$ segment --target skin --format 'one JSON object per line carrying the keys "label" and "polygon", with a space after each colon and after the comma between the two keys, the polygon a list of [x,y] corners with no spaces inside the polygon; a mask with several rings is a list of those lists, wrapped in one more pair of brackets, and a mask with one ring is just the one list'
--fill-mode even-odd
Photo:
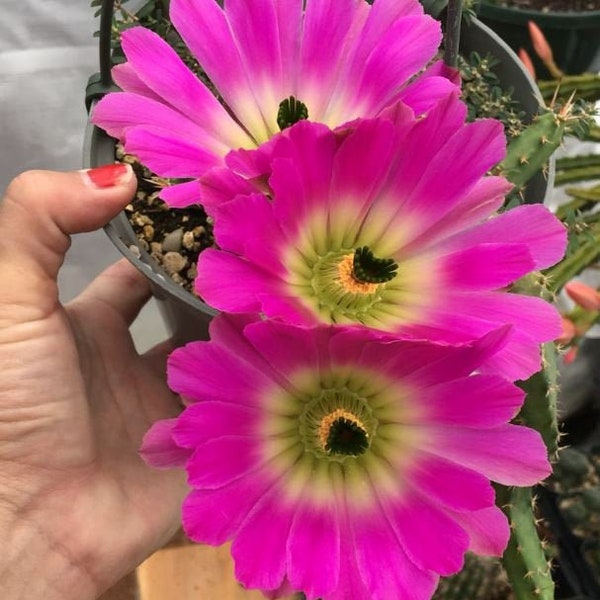
{"label": "skin", "polygon": [[0,541],[0,585],[3,600],[42,598],[46,600],[94,599],[171,538],[178,526],[180,505],[187,489],[182,472],[153,470],[146,466],[137,453],[144,433],[155,420],[175,416],[180,410],[179,400],[166,386],[164,374],[168,343],[139,356],[127,329],[151,293],[145,280],[126,260],[115,264],[96,279],[76,300],[64,306],[59,302],[56,277],[70,243],[69,234],[94,230],[105,224],[127,204],[136,189],[132,174],[110,187],[96,188],[83,173],[36,172],[24,173],[11,183],[0,206]]}

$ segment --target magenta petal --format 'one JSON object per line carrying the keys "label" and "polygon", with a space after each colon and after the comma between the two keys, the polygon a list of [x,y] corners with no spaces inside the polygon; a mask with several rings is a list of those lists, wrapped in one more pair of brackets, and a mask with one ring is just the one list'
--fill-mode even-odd
{"label": "magenta petal", "polygon": [[[417,237],[405,248],[405,252],[428,246],[432,241],[464,231],[474,225],[478,225],[496,212],[503,204],[506,196],[513,186],[508,181],[501,177],[487,176],[478,181],[472,189],[442,218]],[[504,237],[499,239],[504,242]]]}
{"label": "magenta petal", "polygon": [[340,575],[337,589],[333,591],[326,596],[326,600],[343,600],[363,598],[372,599],[371,592],[358,569],[355,545],[350,528],[347,524],[341,526],[341,534]]}
{"label": "magenta petal", "polygon": [[283,582],[286,573],[287,561],[286,545],[294,514],[293,508],[285,501],[284,491],[276,486],[263,496],[252,512],[248,516],[239,531],[232,545],[231,551],[235,562],[235,571],[236,579],[242,583],[245,587],[272,590],[280,587]]}
{"label": "magenta petal", "polygon": [[[410,148],[410,152],[399,153],[397,157],[392,182],[398,190],[397,198],[404,198],[420,181],[429,163],[452,137],[464,126],[467,110],[466,105],[458,99],[458,94],[454,92],[441,99],[423,119],[417,121],[406,117],[397,123],[400,133],[405,138],[402,142],[403,146]],[[402,130],[403,121],[408,121],[409,129],[404,132]],[[436,219],[431,219],[429,224],[434,223]]]}
{"label": "magenta petal", "polygon": [[452,518],[459,522],[467,532],[470,538],[470,542],[469,549],[474,552],[480,555],[493,556],[501,556],[506,548],[510,537],[510,527],[507,519],[501,509],[496,506],[492,506],[475,512],[457,513],[452,513]]}
{"label": "magenta petal", "polygon": [[[320,124],[307,121],[300,121],[278,138],[273,150],[274,161],[272,174],[268,182],[274,193],[274,209],[279,217],[291,232],[298,230],[297,221],[302,219],[312,209],[316,207],[322,208],[329,194],[333,163],[338,143],[335,134],[328,128]],[[300,189],[295,189],[295,181],[288,180],[290,170],[296,170]]]}
{"label": "magenta petal", "polygon": [[291,527],[287,545],[288,577],[293,588],[304,592],[308,598],[321,598],[337,587],[340,567],[340,537],[338,519],[333,506],[314,506],[307,502],[300,501]]}
{"label": "magenta petal", "polygon": [[289,130],[285,130],[282,134],[274,136],[267,141],[262,143],[258,148],[251,150],[240,149],[240,150],[232,150],[226,157],[225,161],[228,167],[234,172],[248,180],[258,179],[271,174],[272,160],[272,152],[280,137],[287,134]]}
{"label": "magenta petal", "polygon": [[321,0],[306,2],[304,25],[298,70],[302,75],[301,87],[302,99],[311,109],[309,115],[312,120],[323,121],[338,78],[347,49],[347,40],[359,2],[348,3],[337,0]]}
{"label": "magenta petal", "polygon": [[227,9],[223,10],[214,0],[173,0],[170,5],[170,17],[177,30],[225,101],[237,117],[254,134],[256,141],[265,141],[269,136],[261,111],[260,98],[255,96],[252,80],[260,66],[248,64],[244,61],[227,17]]}
{"label": "magenta petal", "polygon": [[160,127],[165,133],[169,133],[173,136],[185,140],[202,139],[206,137],[201,127],[188,118],[172,108],[154,99],[128,92],[106,94],[93,109],[91,119],[93,123],[107,131],[108,135],[122,140],[125,131],[129,128],[139,126]]}
{"label": "magenta petal", "polygon": [[[406,553],[417,566],[424,570],[431,570],[442,575],[449,575],[457,572],[463,567],[464,555],[469,546],[469,536],[455,521],[442,511],[414,495],[406,494],[400,501],[382,499],[385,504],[385,508],[388,518]],[[443,538],[444,542],[440,543]]]}
{"label": "magenta petal", "polygon": [[228,435],[217,438],[210,439],[201,445],[197,446],[194,453],[187,463],[188,480],[191,486],[198,488],[213,489],[224,486],[241,477],[246,476],[251,472],[256,470],[265,462],[265,458],[260,439],[255,437],[247,437],[240,435]]}
{"label": "magenta petal", "polygon": [[420,15],[411,15],[394,22],[383,35],[363,65],[356,65],[357,69],[348,74],[349,79],[359,81],[355,99],[358,105],[364,103],[369,114],[375,114],[394,100],[400,83],[406,81],[423,67],[436,54],[441,38],[440,23],[434,19]]}
{"label": "magenta petal", "polygon": [[423,449],[464,466],[478,471],[490,479],[506,485],[531,486],[546,478],[552,472],[547,457],[547,450],[538,432],[522,426],[508,424],[500,427],[482,429],[430,427],[431,435],[424,438],[420,445]]}
{"label": "magenta petal", "polygon": [[[434,223],[442,218],[477,182],[488,170],[502,159],[505,153],[506,143],[501,124],[497,121],[489,119],[474,122],[460,127],[446,142],[435,155],[430,157],[425,165],[417,165],[422,169],[418,181],[413,189],[406,189],[405,182],[416,177],[399,173],[398,186],[398,193],[403,194],[409,193],[409,197],[403,208],[409,214],[421,215],[426,223]],[[418,131],[415,127],[415,133],[410,140],[410,147],[418,151],[420,145],[427,144],[428,140],[425,134],[427,117]],[[439,174],[447,171],[448,164],[452,164],[453,178],[441,178]],[[451,107],[440,102],[436,108]],[[413,169],[417,167],[406,164],[405,169]]]}
{"label": "magenta petal", "polygon": [[263,309],[260,300],[262,294],[271,294],[276,296],[279,292],[280,286],[271,275],[257,268],[249,262],[232,254],[210,248],[201,253],[198,263],[198,273],[195,283],[196,292],[210,305],[222,311],[233,312],[259,312]]}
{"label": "magenta petal", "polygon": [[[270,327],[264,327],[259,323],[249,325],[244,332],[256,348],[261,348],[261,352],[271,367],[279,373],[282,377],[286,377],[300,368],[310,370],[325,370],[330,366],[329,361],[334,355],[330,350],[329,344],[331,339],[336,336],[335,331],[326,327],[312,328],[294,326],[288,323],[278,322],[273,321]],[[282,348],[287,349],[282,352]]]}
{"label": "magenta petal", "polygon": [[194,490],[188,495],[183,504],[182,511],[182,518],[185,531],[189,538],[199,543],[205,543],[213,545],[220,545],[233,538],[242,523],[250,511],[272,484],[273,478],[265,467],[259,472],[255,472],[252,477],[243,477],[222,488],[211,490]]}
{"label": "magenta petal", "polygon": [[443,271],[446,284],[451,288],[458,288],[466,291],[498,289],[508,285],[535,268],[535,263],[531,256],[528,244],[523,243],[517,244],[498,242],[496,243],[485,243],[467,247],[444,257]]}
{"label": "magenta petal", "polygon": [[501,323],[512,323],[515,327],[510,334],[504,347],[495,353],[488,355],[481,366],[482,371],[503,375],[512,380],[526,379],[541,368],[541,360],[539,344],[557,338],[561,331],[559,313],[554,307],[540,298],[518,294],[493,291],[474,293],[448,293],[437,307],[429,312],[429,324],[409,326],[403,330],[405,334],[415,337],[452,343],[464,343],[483,335]]}
{"label": "magenta petal", "polygon": [[398,95],[398,99],[411,107],[416,115],[420,115],[431,110],[435,105],[438,102],[449,94],[457,91],[456,85],[444,77],[420,77],[408,86]]}
{"label": "magenta petal", "polygon": [[[513,293],[488,292],[475,294],[463,293],[453,294],[445,299],[446,304],[445,309],[450,313],[454,313],[459,308],[468,317],[460,319],[461,323],[460,327],[469,329],[468,319],[476,322],[513,323],[516,329],[521,331],[537,342],[543,342],[555,339],[560,333],[560,318],[556,308],[541,298]],[[477,335],[476,329],[472,329],[469,334]]]}
{"label": "magenta petal", "polygon": [[389,600],[393,598],[401,598],[405,600],[429,600],[436,586],[438,579],[436,575],[418,567],[408,558],[398,540],[388,520],[377,509],[368,514],[363,511],[349,517],[354,534],[355,550],[360,573],[370,592],[372,600]]}
{"label": "magenta petal", "polygon": [[[218,207],[214,212],[215,216],[215,225],[214,232],[216,241],[220,249],[242,255],[251,262],[280,275],[285,275],[285,269],[280,263],[280,254],[287,241],[273,215],[273,209],[271,201],[262,194],[253,194],[249,196],[238,197]],[[269,243],[264,242],[269,239]]]}
{"label": "magenta petal", "polygon": [[[404,378],[418,382],[421,388],[469,375],[491,356],[501,350],[509,339],[511,327],[502,327],[470,344],[461,346],[438,345],[422,341],[412,341],[396,339],[381,333],[378,337],[385,340],[386,344],[362,340],[350,332],[342,331],[331,340],[331,356],[342,364],[356,364],[356,357],[361,356],[361,363],[377,372],[389,373],[394,377]],[[378,334],[373,333],[376,339]]]}
{"label": "magenta petal", "polygon": [[563,256],[566,248],[567,232],[563,223],[558,219],[545,207],[541,205],[528,205],[517,207],[483,223],[478,226],[458,234],[452,239],[447,242],[451,247],[468,247],[478,244],[500,241],[509,244],[527,244],[535,261],[534,268],[539,269],[548,267],[559,261]]}
{"label": "magenta petal", "polygon": [[[365,120],[358,123],[353,131],[342,143],[336,153],[331,176],[331,203],[336,213],[336,228],[347,231],[353,229],[358,230],[360,224],[373,205],[378,193],[385,182],[397,148],[397,137],[392,123],[383,120]],[[344,208],[352,201],[352,211]]]}
{"label": "magenta petal", "polygon": [[184,208],[195,204],[199,204],[202,202],[201,195],[201,188],[198,181],[191,181],[185,183],[175,184],[162,189],[160,193],[160,198],[171,208]]}
{"label": "magenta petal", "polygon": [[489,480],[477,471],[469,469],[430,454],[420,453],[407,476],[412,486],[418,489],[423,496],[427,497],[443,506],[456,511],[474,511],[494,505],[495,494]]}
{"label": "magenta petal", "polygon": [[210,440],[218,437],[234,435],[242,431],[248,435],[256,435],[261,414],[257,409],[239,404],[211,401],[206,401],[189,406],[180,416],[176,425],[173,430],[173,438],[177,444],[185,448],[193,448]]}
{"label": "magenta petal", "polygon": [[222,165],[222,156],[204,145],[202,139],[191,141],[158,128],[147,126],[140,126],[125,130],[125,146],[127,151],[137,156],[149,168],[164,177],[198,177],[210,168]]}
{"label": "magenta petal", "polygon": [[171,389],[192,401],[213,400],[255,405],[262,392],[275,385],[269,377],[270,371],[258,356],[253,356],[254,365],[234,354],[229,350],[211,342],[193,342],[172,352],[169,357],[167,366],[168,382]]}
{"label": "magenta petal", "polygon": [[[240,315],[224,314],[220,314],[210,322],[209,330],[210,338],[213,343],[227,349],[231,353],[240,359],[251,364],[258,361],[255,348],[250,344],[245,336],[245,331],[246,327],[254,323],[263,321],[259,314],[246,314]],[[261,367],[261,368],[268,372],[267,364]]]}
{"label": "magenta petal", "polygon": [[173,429],[179,419],[169,419],[156,422],[148,431],[145,435],[139,452],[146,463],[156,468],[161,468],[184,467],[192,453],[189,449],[181,447],[174,441],[173,434]]}
{"label": "magenta petal", "polygon": [[[281,54],[277,5],[281,3],[270,0],[239,0],[235,2],[230,2],[225,5],[225,10],[230,27],[242,60],[248,73],[248,77],[258,99],[260,92],[267,89],[275,94],[275,98],[270,94],[260,95],[260,108],[264,120],[271,121],[271,131],[277,131],[276,116],[279,104],[284,98],[286,92],[293,91],[289,88],[282,90],[283,68],[283,58]],[[287,20],[297,19],[295,34],[299,33],[300,6],[295,1],[296,12],[285,16]]]}
{"label": "magenta petal", "polygon": [[120,87],[124,91],[148,97],[162,103],[162,99],[149,88],[138,76],[130,64],[126,63],[115,65],[111,70],[111,74],[116,85]]}
{"label": "magenta petal", "polygon": [[230,168],[213,168],[203,176],[200,181],[202,200],[202,204],[208,214],[212,216],[216,208],[240,195],[249,195],[256,192],[256,190],[249,181],[233,172]]}
{"label": "magenta petal", "polygon": [[[292,587],[287,578],[285,578],[282,584],[277,588],[273,590],[262,590],[262,595],[270,600],[275,600],[287,598],[297,591]],[[311,597],[307,600],[313,600]]]}
{"label": "magenta petal", "polygon": [[200,125],[213,138],[228,147],[237,147],[251,143],[249,138],[228,114],[215,97],[182,61],[174,50],[159,35],[140,26],[124,31],[122,35],[123,49],[131,66],[143,82],[156,94],[173,107]]}
{"label": "magenta petal", "polygon": [[505,424],[515,416],[524,401],[524,393],[520,388],[501,378],[489,375],[472,375],[472,376],[447,382],[423,391],[420,398],[425,411],[424,421],[452,424],[476,427],[492,427]]}

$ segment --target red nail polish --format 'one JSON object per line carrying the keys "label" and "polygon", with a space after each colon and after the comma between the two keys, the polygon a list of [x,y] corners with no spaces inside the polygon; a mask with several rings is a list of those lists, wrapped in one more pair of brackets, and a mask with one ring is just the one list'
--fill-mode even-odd
{"label": "red nail polish", "polygon": [[121,163],[115,163],[91,169],[85,172],[87,176],[94,186],[101,188],[111,187],[127,180],[131,174],[131,170],[129,166]]}

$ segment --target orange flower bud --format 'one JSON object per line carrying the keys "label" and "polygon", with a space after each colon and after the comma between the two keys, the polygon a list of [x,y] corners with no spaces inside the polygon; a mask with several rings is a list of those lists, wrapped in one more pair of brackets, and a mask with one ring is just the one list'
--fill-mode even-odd
{"label": "orange flower bud", "polygon": [[518,50],[518,56],[526,70],[529,72],[533,79],[536,79],[536,75],[535,68],[531,59],[528,53],[523,47]]}
{"label": "orange flower bud", "polygon": [[528,26],[530,38],[534,49],[537,55],[554,78],[561,78],[564,74],[558,67],[554,61],[552,49],[542,31],[534,21],[528,21]]}
{"label": "orange flower bud", "polygon": [[562,333],[555,341],[560,344],[565,345],[569,343],[573,339],[577,333],[575,325],[571,320],[563,316],[561,320],[562,329]]}
{"label": "orange flower bud", "polygon": [[563,360],[564,364],[570,364],[575,360],[577,353],[578,348],[576,346],[572,346],[563,356]]}
{"label": "orange flower bud", "polygon": [[594,288],[580,281],[571,281],[565,285],[565,291],[570,298],[578,305],[584,309],[590,311],[596,311],[600,310],[600,293]]}

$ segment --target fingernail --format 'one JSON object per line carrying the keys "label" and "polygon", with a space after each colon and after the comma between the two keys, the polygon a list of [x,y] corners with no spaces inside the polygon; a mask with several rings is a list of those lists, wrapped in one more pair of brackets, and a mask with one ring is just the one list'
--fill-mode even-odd
{"label": "fingernail", "polygon": [[99,188],[107,188],[126,183],[132,178],[133,171],[130,165],[121,163],[114,163],[87,170],[81,172],[87,184]]}

